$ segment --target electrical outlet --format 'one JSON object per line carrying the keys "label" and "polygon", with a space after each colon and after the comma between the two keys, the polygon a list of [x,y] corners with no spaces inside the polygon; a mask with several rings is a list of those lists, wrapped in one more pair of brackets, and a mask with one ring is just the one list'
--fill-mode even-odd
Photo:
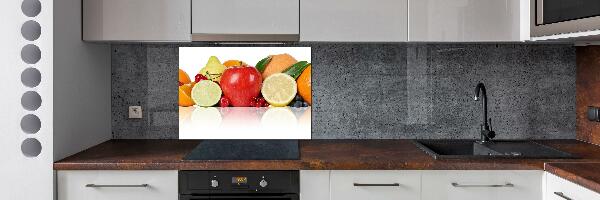
{"label": "electrical outlet", "polygon": [[142,116],[142,107],[140,106],[129,106],[129,117],[130,119],[134,118],[138,118],[136,119],[142,118],[143,114]]}

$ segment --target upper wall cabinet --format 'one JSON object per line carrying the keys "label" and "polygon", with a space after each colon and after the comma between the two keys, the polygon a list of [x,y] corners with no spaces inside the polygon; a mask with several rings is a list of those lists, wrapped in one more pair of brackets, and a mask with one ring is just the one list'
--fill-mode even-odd
{"label": "upper wall cabinet", "polygon": [[408,4],[407,0],[301,0],[300,9],[301,14],[300,25],[300,41],[331,41],[354,42],[402,42],[407,41]]}
{"label": "upper wall cabinet", "polygon": [[88,41],[190,41],[191,23],[190,24],[191,16],[190,0],[83,0],[82,10],[83,36],[83,40]]}
{"label": "upper wall cabinet", "polygon": [[192,0],[192,40],[197,41],[298,41],[299,36],[300,4],[299,0]]}
{"label": "upper wall cabinet", "polygon": [[519,41],[529,40],[530,22],[530,2],[527,0],[410,0],[409,5],[409,41],[442,42],[454,42]]}

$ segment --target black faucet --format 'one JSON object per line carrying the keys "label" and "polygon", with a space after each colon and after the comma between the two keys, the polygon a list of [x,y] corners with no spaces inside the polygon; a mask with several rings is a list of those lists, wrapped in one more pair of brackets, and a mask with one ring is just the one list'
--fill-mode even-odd
{"label": "black faucet", "polygon": [[488,121],[488,117],[487,96],[485,87],[483,83],[478,83],[475,90],[475,94],[474,98],[475,102],[480,100],[480,92],[483,99],[482,103],[483,111],[483,124],[481,124],[480,132],[481,136],[481,140],[477,142],[484,143],[488,142],[495,137],[495,133],[492,129],[491,124],[491,118],[489,118],[489,124]]}

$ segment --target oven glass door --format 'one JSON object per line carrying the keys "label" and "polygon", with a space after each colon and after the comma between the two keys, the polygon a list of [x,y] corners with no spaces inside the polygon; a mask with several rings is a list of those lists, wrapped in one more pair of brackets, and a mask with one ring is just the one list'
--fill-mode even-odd
{"label": "oven glass door", "polygon": [[536,24],[539,25],[549,24],[574,20],[591,17],[600,16],[600,0],[536,0]]}

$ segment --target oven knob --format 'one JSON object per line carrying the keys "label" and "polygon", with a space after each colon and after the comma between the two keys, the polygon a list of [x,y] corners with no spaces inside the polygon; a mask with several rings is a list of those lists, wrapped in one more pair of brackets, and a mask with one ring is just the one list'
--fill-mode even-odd
{"label": "oven knob", "polygon": [[210,186],[214,188],[215,188],[219,186],[219,182],[216,180],[211,180]]}
{"label": "oven knob", "polygon": [[269,184],[268,183],[265,179],[262,179],[259,183],[260,186],[264,188],[265,187]]}

